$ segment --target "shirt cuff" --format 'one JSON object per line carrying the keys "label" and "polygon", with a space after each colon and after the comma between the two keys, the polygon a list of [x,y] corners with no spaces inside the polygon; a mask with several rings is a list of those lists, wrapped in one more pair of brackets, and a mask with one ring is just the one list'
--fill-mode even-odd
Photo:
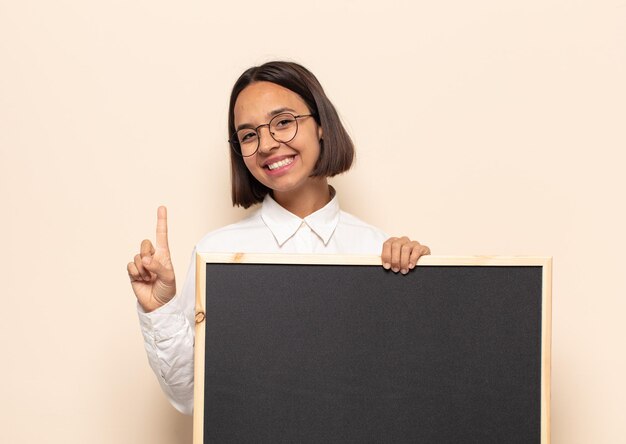
{"label": "shirt cuff", "polygon": [[158,342],[172,337],[180,333],[180,331],[186,328],[187,322],[181,304],[181,299],[180,295],[176,295],[167,303],[151,312],[145,312],[139,303],[137,303],[137,311],[142,331],[147,335]]}

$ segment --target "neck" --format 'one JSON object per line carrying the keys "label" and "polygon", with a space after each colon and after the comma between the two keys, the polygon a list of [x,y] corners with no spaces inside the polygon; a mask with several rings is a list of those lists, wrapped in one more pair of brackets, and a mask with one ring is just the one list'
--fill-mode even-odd
{"label": "neck", "polygon": [[286,192],[273,191],[272,196],[277,203],[290,212],[301,218],[305,218],[307,216],[324,207],[331,199],[330,189],[326,178],[317,178],[308,181],[306,185],[296,191]]}

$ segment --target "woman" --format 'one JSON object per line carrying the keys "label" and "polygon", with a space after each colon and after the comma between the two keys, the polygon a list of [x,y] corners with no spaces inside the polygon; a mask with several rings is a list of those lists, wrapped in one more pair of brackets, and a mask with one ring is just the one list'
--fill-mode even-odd
{"label": "woman", "polygon": [[167,241],[167,216],[165,207],[158,208],[156,246],[144,239],[137,255],[127,268],[138,303],[138,311],[150,364],[170,402],[181,412],[191,414],[193,407],[193,353],[195,277],[194,258],[196,252],[380,254],[383,268],[404,274],[413,268],[421,255],[430,254],[429,248],[407,238],[388,238],[378,229],[339,209],[335,191],[328,183],[328,178],[348,170],[354,158],[354,147],[333,106],[314,75],[298,64],[287,62],[269,62],[245,71],[235,84],[230,98],[229,119],[233,204],[246,208],[261,202],[260,208],[246,219],[208,234],[196,245],[182,291],[178,293]]}

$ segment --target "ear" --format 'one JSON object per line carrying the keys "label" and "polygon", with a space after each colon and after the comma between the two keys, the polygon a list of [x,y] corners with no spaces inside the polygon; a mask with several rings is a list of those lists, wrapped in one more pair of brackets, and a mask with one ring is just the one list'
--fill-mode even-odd
{"label": "ear", "polygon": [[323,139],[323,130],[321,126],[319,124],[318,127],[318,139],[321,140]]}

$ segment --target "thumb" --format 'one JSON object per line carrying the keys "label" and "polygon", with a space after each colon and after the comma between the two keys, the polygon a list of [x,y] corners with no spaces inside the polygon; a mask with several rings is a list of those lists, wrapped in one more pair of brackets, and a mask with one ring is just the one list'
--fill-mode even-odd
{"label": "thumb", "polygon": [[170,272],[160,261],[156,260],[149,256],[144,256],[142,259],[142,265],[149,271],[157,275],[161,279],[169,277],[168,275]]}

